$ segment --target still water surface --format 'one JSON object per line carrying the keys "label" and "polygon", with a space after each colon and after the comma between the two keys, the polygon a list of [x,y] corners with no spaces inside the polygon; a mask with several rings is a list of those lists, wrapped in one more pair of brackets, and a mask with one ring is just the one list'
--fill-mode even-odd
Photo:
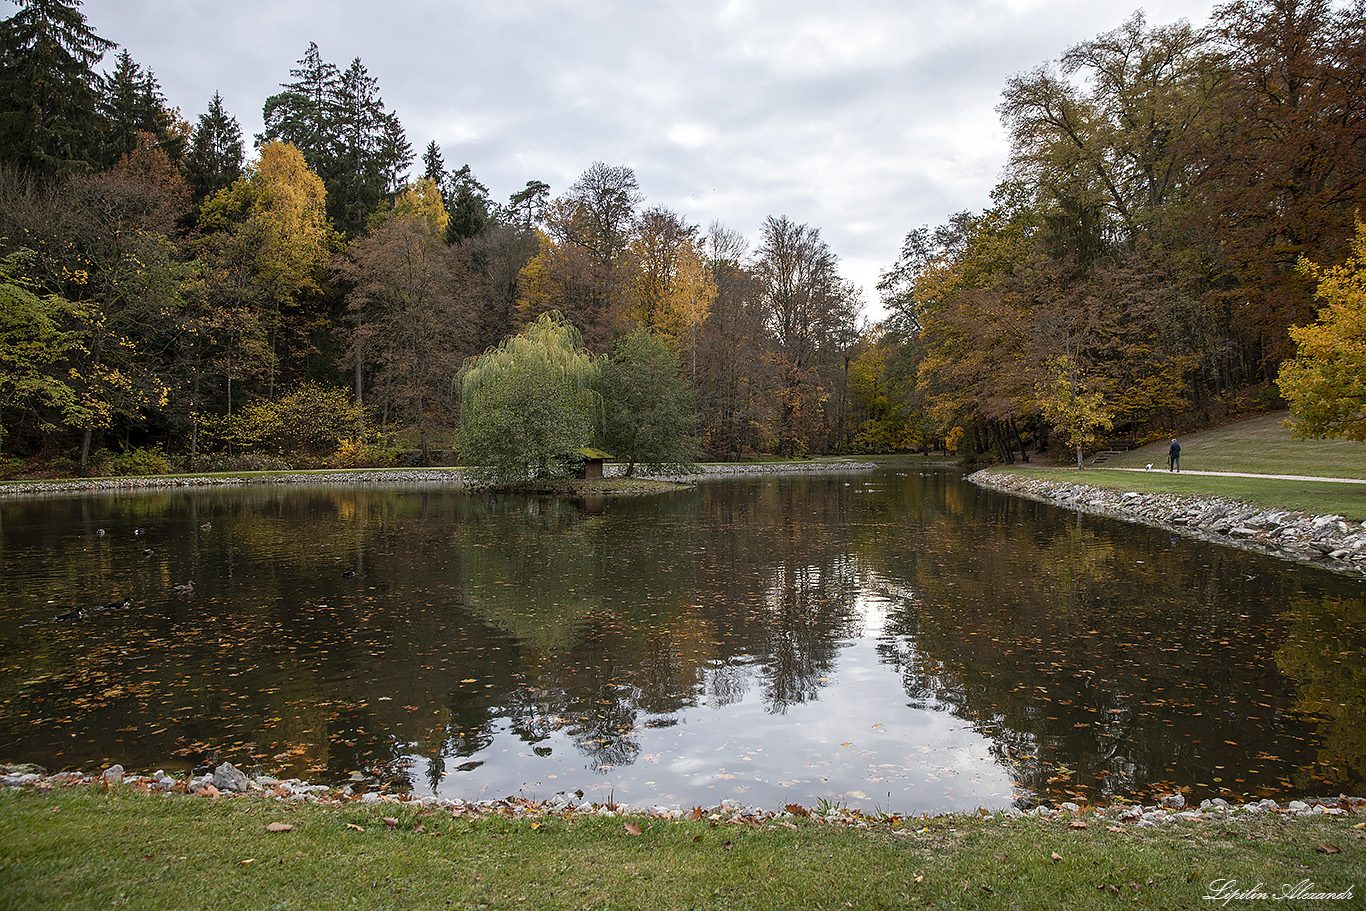
{"label": "still water surface", "polygon": [[[229,760],[248,770],[339,784],[364,775],[370,786],[462,797],[549,796],[564,790],[636,805],[709,806],[727,798],[762,807],[828,802],[903,813],[1186,791],[1188,798],[1363,793],[1366,752],[1366,582],[977,489],[953,472],[886,471],[870,474],[726,480],[671,494],[594,502],[475,495],[432,487],[259,487],[0,502],[0,759],[90,770],[117,761],[131,770],[184,769]],[[59,623],[55,615],[128,597],[130,606]]]}

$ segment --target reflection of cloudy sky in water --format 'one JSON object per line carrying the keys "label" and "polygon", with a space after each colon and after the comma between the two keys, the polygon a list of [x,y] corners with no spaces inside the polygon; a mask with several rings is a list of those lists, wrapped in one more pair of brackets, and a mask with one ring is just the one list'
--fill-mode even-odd
{"label": "reflection of cloudy sky in water", "polygon": [[[673,495],[615,502],[587,512],[571,501],[473,497],[446,490],[259,489],[0,502],[0,689],[15,694],[0,717],[0,756],[62,768],[188,769],[209,760],[340,785],[360,771],[389,786],[463,796],[548,795],[582,788],[601,800],[689,805],[734,798],[759,807],[826,800],[902,812],[1036,801],[1149,798],[1155,790],[1190,786],[1189,796],[1287,796],[1357,790],[1366,776],[1360,693],[1341,681],[1366,678],[1366,583],[977,490],[954,473],[882,473],[857,478],[786,478],[710,483]],[[50,618],[91,599],[127,595],[132,604],[73,625]],[[171,587],[192,578],[192,597]]]}
{"label": "reflection of cloudy sky in water", "polygon": [[[629,738],[638,748],[631,763],[597,770],[563,731],[534,746],[551,752],[544,758],[505,728],[477,758],[487,762],[469,771],[452,773],[437,792],[450,796],[498,797],[516,794],[538,799],[578,788],[598,803],[609,798],[634,806],[713,806],[725,798],[772,809],[792,802],[812,807],[821,799],[867,810],[895,812],[947,811],[1007,806],[1011,798],[1011,778],[989,755],[990,741],[947,711],[914,707],[887,695],[901,688],[897,672],[878,657],[877,644],[885,624],[885,601],[861,596],[855,604],[859,637],[840,644],[834,669],[821,680],[816,698],[778,711],[763,698],[765,681],[758,665],[741,663],[707,671],[708,682],[724,678],[725,699],[709,699],[705,690],[696,704],[678,712],[668,727],[639,726]],[[413,777],[421,781],[420,764]]]}

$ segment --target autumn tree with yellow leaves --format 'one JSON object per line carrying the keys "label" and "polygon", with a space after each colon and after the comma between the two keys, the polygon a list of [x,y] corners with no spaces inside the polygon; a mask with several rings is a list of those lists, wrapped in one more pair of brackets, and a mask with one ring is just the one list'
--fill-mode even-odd
{"label": "autumn tree with yellow leaves", "polygon": [[1366,440],[1366,225],[1358,220],[1351,255],[1340,265],[1325,268],[1302,258],[1300,268],[1317,282],[1316,298],[1323,303],[1316,323],[1290,328],[1290,334],[1296,345],[1296,355],[1281,367],[1277,385],[1290,404],[1293,432],[1296,436]]}

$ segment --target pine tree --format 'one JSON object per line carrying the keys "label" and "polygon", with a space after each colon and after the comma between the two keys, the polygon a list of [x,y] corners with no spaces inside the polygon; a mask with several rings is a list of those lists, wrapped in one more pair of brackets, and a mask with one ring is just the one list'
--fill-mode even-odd
{"label": "pine tree", "polygon": [[448,223],[446,239],[448,243],[457,243],[484,233],[490,225],[491,218],[487,187],[475,178],[470,167],[468,163],[450,176],[451,191],[447,205],[451,217]]}
{"label": "pine tree", "polygon": [[[143,132],[152,135],[163,148],[174,143],[171,128],[176,118],[169,108],[153,72],[140,67],[125,48],[117,57],[114,70],[99,81],[98,111],[107,123],[102,145],[101,164],[110,166],[138,147],[138,135]],[[177,158],[175,149],[167,148],[168,153]]]}
{"label": "pine tree", "polygon": [[357,57],[344,72],[322,60],[317,45],[312,43],[292,74],[296,81],[282,86],[285,91],[268,98],[262,110],[266,128],[257,144],[278,140],[294,145],[326,186],[328,212],[337,228],[349,235],[357,235],[384,200],[396,192],[412,159],[412,150],[396,114],[386,111],[375,80]]}
{"label": "pine tree", "polygon": [[199,117],[186,161],[191,186],[196,200],[200,201],[229,186],[243,175],[244,151],[242,133],[238,121],[225,110],[220,92],[215,92],[207,112]]}
{"label": "pine tree", "polygon": [[98,84],[94,67],[115,44],[99,36],[88,26],[78,0],[15,0],[18,11],[0,24],[0,158],[45,180],[90,167],[97,160],[99,139],[102,129],[94,87]]}
{"label": "pine tree", "polygon": [[422,157],[424,171],[422,176],[432,180],[441,192],[444,198],[449,188],[449,176],[445,170],[444,161],[438,144],[433,140],[428,145]]}

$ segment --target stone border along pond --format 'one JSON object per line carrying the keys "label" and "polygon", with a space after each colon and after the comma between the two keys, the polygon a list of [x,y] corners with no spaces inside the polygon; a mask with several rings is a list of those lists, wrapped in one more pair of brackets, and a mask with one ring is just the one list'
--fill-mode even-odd
{"label": "stone border along pond", "polygon": [[[0,483],[0,498],[19,498],[40,496],[264,485],[348,485],[397,484],[466,486],[466,477],[457,469],[362,469],[296,473],[252,473],[194,476],[117,477]],[[875,470],[876,463],[856,462],[781,462],[777,463],[743,463],[702,465],[694,473],[679,474],[639,472],[637,478],[655,480],[690,481],[721,477],[747,477],[787,474],[822,474]],[[619,476],[625,468],[612,464],[607,471],[609,477]]]}
{"label": "stone border along pond", "polygon": [[1353,575],[1366,575],[1366,526],[1335,515],[1319,516],[1277,508],[1264,508],[1224,498],[1140,493],[1030,477],[1026,474],[1003,473],[984,468],[967,478],[979,486],[1087,513],[1149,525],[1215,543],[1266,554]]}
{"label": "stone border along pond", "polygon": [[[112,765],[96,776],[73,771],[49,775],[39,767],[28,764],[0,765],[0,786],[50,794],[55,788],[126,786],[137,792],[215,798],[258,798],[339,806],[352,802],[379,806],[412,804],[449,810],[452,816],[522,818],[549,816],[647,816],[659,819],[685,819],[751,825],[770,823],[791,826],[790,819],[801,816],[812,821],[861,827],[902,820],[902,814],[869,814],[842,806],[823,806],[814,810],[792,804],[780,810],[763,810],[728,799],[713,807],[685,810],[676,807],[597,804],[583,799],[581,791],[561,792],[542,800],[514,796],[498,799],[469,800],[354,790],[352,785],[337,789],[293,779],[283,780],[268,776],[249,777],[230,763],[223,763],[210,773],[179,779],[159,770],[149,775],[126,775],[122,765]],[[990,815],[1007,818],[1030,816],[1070,820],[1073,826],[1086,827],[1079,817],[1087,814],[1140,828],[1154,827],[1171,821],[1224,819],[1235,814],[1273,813],[1288,816],[1366,817],[1366,798],[1342,796],[1289,801],[1283,806],[1270,798],[1233,805],[1221,798],[1204,800],[1198,808],[1188,807],[1182,794],[1173,792],[1150,806],[1119,803],[1103,809],[1064,802],[1055,808],[1042,806],[1026,811],[1013,807],[992,814],[982,810],[960,814],[914,814],[913,818]]]}

